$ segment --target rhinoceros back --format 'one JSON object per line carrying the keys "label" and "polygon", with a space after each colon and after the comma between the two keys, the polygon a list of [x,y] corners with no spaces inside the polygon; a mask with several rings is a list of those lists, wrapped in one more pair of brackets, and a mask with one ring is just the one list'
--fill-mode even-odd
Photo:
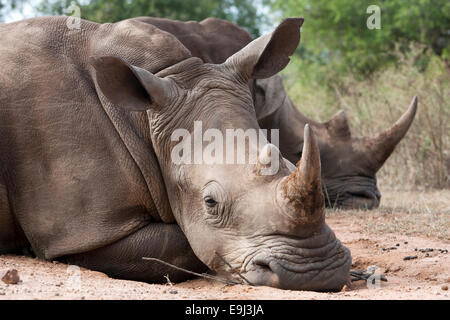
{"label": "rhinoceros back", "polygon": [[146,17],[139,17],[128,20],[143,22],[152,25],[173,35],[190,51],[193,56],[201,58],[204,62],[217,64],[222,63],[229,57],[244,47],[253,40],[251,35],[245,30],[236,25],[232,22],[216,18],[208,18],[200,22],[190,21],[185,22],[160,18]]}
{"label": "rhinoceros back", "polygon": [[137,22],[125,22],[101,25],[83,21],[79,30],[67,28],[65,17],[48,17],[27,20],[0,26],[0,162],[7,172],[6,188],[8,193],[10,209],[38,256],[51,259],[59,256],[87,251],[106,245],[124,237],[153,221],[173,222],[158,163],[152,148],[144,115],[128,115],[98,95],[89,58],[93,56],[115,55],[134,65],[156,72],[188,57],[189,53],[175,38],[153,26]]}

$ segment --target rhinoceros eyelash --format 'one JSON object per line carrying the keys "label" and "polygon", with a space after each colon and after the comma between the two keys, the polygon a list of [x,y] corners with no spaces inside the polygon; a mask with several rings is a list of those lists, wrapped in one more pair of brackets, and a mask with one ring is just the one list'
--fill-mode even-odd
{"label": "rhinoceros eyelash", "polygon": [[[203,201],[206,209],[210,215],[214,216],[218,216],[222,213],[224,206],[222,202],[215,199],[217,198],[210,196],[205,196]],[[213,206],[208,206],[207,201],[207,199],[211,199],[214,201],[215,205]]]}
{"label": "rhinoceros eyelash", "polygon": [[[215,225],[219,227],[226,225],[229,219],[229,212],[226,212],[231,209],[229,205],[231,202],[229,196],[220,184],[216,181],[212,180],[205,185],[202,190],[204,195],[203,199],[204,203],[204,207],[207,213],[207,217],[210,222]],[[213,198],[216,203],[213,207],[208,207],[205,200],[209,198]]]}
{"label": "rhinoceros eyelash", "polygon": [[210,181],[203,187],[202,191],[204,195],[204,199],[211,198],[215,200],[218,203],[222,202],[221,200],[223,197],[225,192],[222,187],[218,183],[214,181]]}
{"label": "rhinoceros eyelash", "polygon": [[212,197],[208,196],[204,198],[205,203],[210,207],[212,207],[216,205],[217,205],[217,201],[215,201]]}

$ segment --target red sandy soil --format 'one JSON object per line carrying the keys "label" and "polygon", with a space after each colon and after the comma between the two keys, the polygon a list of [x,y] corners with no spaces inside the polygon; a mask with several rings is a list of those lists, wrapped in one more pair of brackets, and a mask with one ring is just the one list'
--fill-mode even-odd
{"label": "red sandy soil", "polygon": [[[138,282],[112,279],[102,273],[81,269],[81,287],[73,288],[70,284],[71,271],[67,265],[20,256],[4,255],[0,257],[0,277],[8,270],[17,268],[21,281],[17,284],[6,284],[0,281],[0,299],[337,299],[449,299],[450,273],[450,253],[442,253],[435,249],[450,249],[450,241],[446,239],[440,240],[423,236],[411,236],[400,233],[370,234],[364,233],[357,216],[349,214],[328,217],[327,221],[342,242],[351,249],[353,260],[353,269],[365,270],[372,265],[378,266],[380,272],[386,276],[388,282],[381,282],[381,288],[368,288],[365,281],[354,282],[339,293],[323,293],[281,290],[268,287],[254,287],[243,285],[231,286],[205,279],[197,279],[177,284],[156,285]],[[427,254],[413,250],[417,248],[432,248],[436,250]],[[405,261],[403,257],[417,255],[417,259]],[[381,249],[394,246],[398,249],[387,251]]]}

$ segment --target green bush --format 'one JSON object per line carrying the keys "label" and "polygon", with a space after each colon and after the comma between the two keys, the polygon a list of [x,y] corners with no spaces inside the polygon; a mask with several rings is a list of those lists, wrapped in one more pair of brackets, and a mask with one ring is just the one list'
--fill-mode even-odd
{"label": "green bush", "polygon": [[143,16],[159,17],[185,21],[191,20],[200,21],[209,17],[214,17],[226,19],[234,22],[246,29],[255,36],[259,34],[259,27],[264,18],[257,14],[257,10],[252,1],[248,0],[87,0],[40,0],[38,8],[39,11],[47,14],[64,14],[64,10],[69,7],[72,2],[81,8],[81,14],[82,18],[92,21],[101,23],[110,22],[115,22],[134,17]]}
{"label": "green bush", "polygon": [[[276,12],[281,12],[281,16],[303,16],[305,21],[302,31],[302,48],[299,52],[300,56],[312,63],[331,65],[334,71],[340,73],[351,73],[358,77],[368,76],[380,68],[398,63],[398,57],[395,53],[408,53],[410,42],[422,44],[425,50],[418,61],[424,70],[429,60],[427,58],[431,52],[446,59],[450,59],[450,2],[446,0],[392,0],[388,1],[366,0],[355,1],[351,0],[266,0]],[[372,5],[377,5],[380,9],[380,29],[370,29],[366,25],[371,13],[367,13],[367,8]]]}

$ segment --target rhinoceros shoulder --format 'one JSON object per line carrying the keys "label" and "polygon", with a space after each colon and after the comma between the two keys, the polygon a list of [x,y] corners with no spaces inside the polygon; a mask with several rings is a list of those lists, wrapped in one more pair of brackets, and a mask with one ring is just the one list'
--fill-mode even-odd
{"label": "rhinoceros shoulder", "polygon": [[96,31],[91,37],[89,47],[89,55],[94,56],[112,55],[120,57],[130,63],[148,70],[152,72],[156,72],[168,67],[190,57],[191,53],[175,36],[153,25],[136,20],[129,19],[117,23],[100,25]]}
{"label": "rhinoceros shoulder", "polygon": [[208,18],[200,22],[192,21],[180,21],[161,18],[145,17],[139,17],[128,20],[140,22],[154,26],[169,33],[177,38],[190,52],[193,56],[198,57],[208,63],[222,63],[230,56],[252,41],[251,35],[245,30],[231,22],[216,18]]}
{"label": "rhinoceros shoulder", "polygon": [[248,43],[253,40],[252,36],[244,29],[240,27],[232,22],[225,20],[217,18],[208,18],[200,22],[200,24],[203,28],[204,32],[212,34],[219,35],[230,40],[234,39],[235,42],[244,43]]}

